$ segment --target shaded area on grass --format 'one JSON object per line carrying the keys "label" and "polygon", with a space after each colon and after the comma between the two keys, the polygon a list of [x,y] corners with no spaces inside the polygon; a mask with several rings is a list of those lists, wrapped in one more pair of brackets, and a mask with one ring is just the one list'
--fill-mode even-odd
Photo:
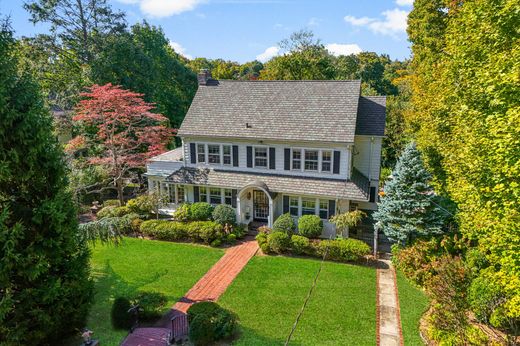
{"label": "shaded area on grass", "polygon": [[[220,299],[220,304],[238,314],[242,333],[236,345],[279,345],[284,343],[307,294],[320,264],[320,260],[282,257],[255,257],[247,265]],[[376,336],[376,289],[375,280],[376,272],[374,268],[329,262],[325,262],[315,290],[293,336],[291,345],[374,345]]]}
{"label": "shaded area on grass", "polygon": [[397,282],[399,299],[401,323],[404,342],[404,346],[413,345],[423,345],[423,343],[419,333],[419,325],[421,317],[427,309],[429,304],[429,301],[425,293],[420,289],[412,285],[400,271],[397,271]]}
{"label": "shaded area on grass", "polygon": [[168,301],[165,312],[193,286],[220,258],[223,254],[222,250],[189,244],[182,244],[129,238],[125,238],[121,246],[98,245],[92,249],[92,257],[91,262],[96,291],[95,298],[88,321],[88,328],[94,331],[94,337],[100,340],[102,345],[118,345],[126,335],[127,331],[117,331],[112,329],[110,318],[111,307],[114,299],[118,296],[125,296],[130,297],[141,291],[160,292],[166,295]]}

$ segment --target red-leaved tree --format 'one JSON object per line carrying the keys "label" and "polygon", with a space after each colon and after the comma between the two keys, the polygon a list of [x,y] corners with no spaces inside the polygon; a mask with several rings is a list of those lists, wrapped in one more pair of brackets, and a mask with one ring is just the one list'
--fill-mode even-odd
{"label": "red-leaved tree", "polygon": [[79,148],[86,148],[89,162],[93,164],[106,166],[118,194],[118,199],[123,203],[123,180],[128,177],[132,169],[145,166],[146,160],[165,151],[168,144],[175,134],[175,130],[167,127],[167,118],[160,114],[152,113],[153,105],[144,101],[141,94],[126,90],[109,83],[103,86],[95,85],[91,86],[87,92],[81,94],[82,98],[75,110],[74,121],[82,125],[85,133],[74,138],[69,142],[67,150],[72,151]]}

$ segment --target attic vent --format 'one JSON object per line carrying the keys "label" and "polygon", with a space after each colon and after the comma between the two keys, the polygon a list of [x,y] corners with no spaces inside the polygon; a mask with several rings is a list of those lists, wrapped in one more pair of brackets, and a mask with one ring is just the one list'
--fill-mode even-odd
{"label": "attic vent", "polygon": [[251,124],[246,122],[246,128],[252,128],[252,125]]}

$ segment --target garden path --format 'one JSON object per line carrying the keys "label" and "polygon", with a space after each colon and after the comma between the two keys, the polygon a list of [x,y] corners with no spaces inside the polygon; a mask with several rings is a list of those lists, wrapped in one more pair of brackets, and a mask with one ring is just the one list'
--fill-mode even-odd
{"label": "garden path", "polygon": [[390,261],[386,260],[380,260],[381,265],[377,270],[377,345],[380,346],[403,346],[403,340],[400,317],[399,301],[398,296],[395,270]]}

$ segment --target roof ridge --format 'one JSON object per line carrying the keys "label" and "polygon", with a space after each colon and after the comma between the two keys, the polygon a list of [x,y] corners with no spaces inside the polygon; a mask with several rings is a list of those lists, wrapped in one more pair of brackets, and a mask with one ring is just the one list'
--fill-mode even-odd
{"label": "roof ridge", "polygon": [[266,82],[264,83],[286,82],[316,82],[335,83],[343,83],[348,82],[352,83],[357,82],[361,82],[361,79],[343,80],[243,80],[223,79],[219,79],[215,81],[224,82],[244,82],[261,83]]}

